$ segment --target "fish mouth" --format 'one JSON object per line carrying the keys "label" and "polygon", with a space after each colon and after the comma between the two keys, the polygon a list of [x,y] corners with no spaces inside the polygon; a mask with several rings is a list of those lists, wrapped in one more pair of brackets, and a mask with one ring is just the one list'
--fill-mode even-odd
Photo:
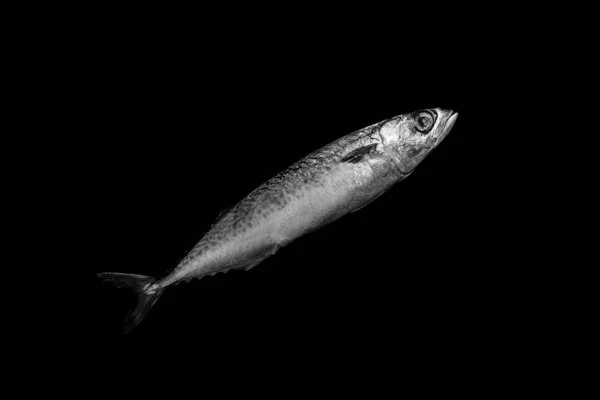
{"label": "fish mouth", "polygon": [[436,142],[436,146],[439,145],[448,134],[452,128],[456,120],[458,113],[451,110],[443,110],[442,113],[448,115],[444,116],[445,121],[443,121],[443,127],[441,128],[441,132],[438,137]]}

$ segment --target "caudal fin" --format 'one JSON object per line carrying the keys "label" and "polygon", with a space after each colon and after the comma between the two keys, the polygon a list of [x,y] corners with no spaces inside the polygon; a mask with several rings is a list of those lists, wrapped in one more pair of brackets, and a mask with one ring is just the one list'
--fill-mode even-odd
{"label": "caudal fin", "polygon": [[136,308],[128,313],[125,320],[125,333],[129,332],[141,322],[158,299],[162,293],[163,288],[148,290],[156,280],[151,277],[142,275],[119,273],[108,272],[98,274],[98,277],[105,282],[109,283],[118,288],[127,288],[134,291],[137,296],[137,303]]}

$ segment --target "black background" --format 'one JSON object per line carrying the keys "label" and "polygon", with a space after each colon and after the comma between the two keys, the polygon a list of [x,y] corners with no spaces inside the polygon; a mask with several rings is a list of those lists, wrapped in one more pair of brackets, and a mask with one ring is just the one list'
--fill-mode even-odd
{"label": "black background", "polygon": [[[200,26],[195,22],[129,16],[122,21],[104,20],[80,38],[69,31],[68,63],[60,63],[66,98],[62,131],[54,142],[63,148],[61,180],[67,183],[69,194],[61,206],[71,218],[68,256],[82,272],[84,294],[72,301],[82,308],[77,337],[107,350],[96,360],[120,360],[122,352],[147,355],[147,362],[181,352],[201,352],[203,356],[240,354],[343,359],[379,353],[394,359],[408,352],[457,356],[463,348],[509,349],[513,338],[523,339],[522,326],[533,320],[540,305],[535,297],[536,271],[525,258],[514,258],[527,226],[510,226],[511,205],[520,200],[516,190],[507,190],[506,154],[518,163],[520,155],[503,138],[509,106],[500,97],[489,94],[501,92],[511,63],[495,52],[485,51],[468,35],[457,39],[449,34],[399,31],[380,40],[369,37],[353,22],[326,35],[327,21],[318,26],[304,22],[287,27],[287,20],[263,27]],[[124,337],[121,322],[135,300],[128,294],[100,284],[95,277],[98,272],[114,271],[161,277],[176,266],[215,221],[220,212],[232,206],[264,181],[309,153],[346,134],[395,115],[433,107],[448,108],[460,113],[451,134],[409,177],[367,207],[289,245],[250,271],[234,271],[169,287],[139,327]],[[60,62],[63,50],[53,56]]]}
{"label": "black background", "polygon": [[[172,336],[227,337],[243,339],[245,335],[306,336],[331,340],[342,334],[394,336],[403,319],[415,326],[427,325],[433,320],[447,327],[475,320],[496,305],[488,291],[495,291],[503,272],[494,269],[495,256],[486,253],[490,221],[499,210],[490,210],[486,173],[477,165],[482,159],[477,119],[461,88],[461,82],[447,71],[404,77],[400,68],[396,80],[382,79],[373,66],[358,77],[356,64],[346,70],[343,64],[361,61],[347,59],[329,67],[326,56],[310,58],[303,54],[281,52],[279,58],[245,54],[210,65],[166,65],[139,61],[97,79],[90,130],[80,144],[87,169],[78,202],[86,205],[82,217],[94,227],[94,239],[87,244],[93,257],[91,272],[120,271],[161,277],[178,263],[208,229],[221,211],[229,208],[264,181],[308,153],[345,134],[394,115],[429,107],[451,108],[460,114],[451,134],[409,177],[368,207],[289,245],[250,272],[234,271],[169,288],[132,337]],[[122,316],[106,315],[101,329],[120,333]]]}
{"label": "black background", "polygon": [[[583,337],[589,332],[593,287],[585,272],[593,267],[582,248],[594,249],[591,216],[578,192],[580,150],[589,142],[589,104],[569,113],[564,108],[587,96],[560,93],[563,87],[590,91],[580,66],[589,52],[577,32],[590,25],[572,17],[577,29],[568,28],[564,6],[556,18],[538,7],[530,11],[505,4],[468,5],[399,2],[396,6],[359,3],[331,9],[294,4],[290,7],[223,4],[221,11],[199,3],[186,7],[159,5],[24,5],[25,13],[7,16],[5,135],[5,198],[19,200],[15,207],[5,206],[8,236],[24,244],[17,261],[6,262],[4,331],[18,340],[5,340],[8,370],[31,378],[21,389],[76,391],[79,397],[106,391],[107,397],[184,392],[209,399],[211,386],[223,393],[258,390],[279,395],[351,392],[371,398],[377,392],[408,393],[412,386],[422,391],[510,391],[513,383],[554,389],[570,369],[585,380],[572,356],[590,354]],[[250,271],[234,271],[168,287],[144,321],[131,334],[123,335],[123,318],[136,301],[129,292],[100,284],[97,273],[112,271],[161,277],[173,269],[222,213],[280,170],[339,137],[395,115],[431,107],[451,108],[460,114],[452,131],[410,177],[366,207],[292,243]],[[5,241],[5,252],[13,254],[11,241]],[[594,188],[592,178],[581,187]]]}

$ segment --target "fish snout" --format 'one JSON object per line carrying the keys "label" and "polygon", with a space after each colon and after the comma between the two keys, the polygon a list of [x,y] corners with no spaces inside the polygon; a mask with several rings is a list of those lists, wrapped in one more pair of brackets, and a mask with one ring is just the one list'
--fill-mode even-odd
{"label": "fish snout", "polygon": [[452,110],[441,109],[437,109],[439,115],[437,116],[440,118],[439,127],[439,131],[438,136],[436,142],[436,146],[446,137],[452,128],[457,118],[458,114]]}

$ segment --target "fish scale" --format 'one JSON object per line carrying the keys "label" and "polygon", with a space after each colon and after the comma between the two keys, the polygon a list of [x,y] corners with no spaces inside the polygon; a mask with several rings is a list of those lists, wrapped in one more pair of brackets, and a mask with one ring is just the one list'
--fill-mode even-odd
{"label": "fish scale", "polygon": [[356,131],[337,140],[308,155],[261,185],[220,218],[180,263],[162,279],[122,273],[101,273],[100,277],[121,287],[128,286],[138,293],[138,307],[126,317],[126,332],[140,322],[165,288],[174,283],[226,271],[235,268],[252,268],[292,241],[370,203],[398,182],[410,175],[416,166],[445,138],[455,122],[457,114],[452,111],[437,108],[417,111],[385,120]]}
{"label": "fish scale", "polygon": [[[204,237],[185,258],[175,270],[173,275],[160,284],[165,285],[178,278],[191,274],[190,278],[203,275],[203,270],[197,266],[202,260],[202,255],[239,237],[243,237],[248,229],[260,229],[263,223],[275,222],[277,219],[267,220],[271,215],[285,213],[286,208],[297,206],[311,196],[311,189],[313,195],[317,195],[319,187],[324,187],[327,175],[336,176],[332,171],[343,155],[361,144],[360,140],[370,134],[377,124],[370,126],[343,137],[312,153],[261,185],[227,213],[210,229]],[[224,270],[243,267],[234,261],[227,265],[221,265]],[[284,246],[285,242],[271,243],[278,247]]]}

